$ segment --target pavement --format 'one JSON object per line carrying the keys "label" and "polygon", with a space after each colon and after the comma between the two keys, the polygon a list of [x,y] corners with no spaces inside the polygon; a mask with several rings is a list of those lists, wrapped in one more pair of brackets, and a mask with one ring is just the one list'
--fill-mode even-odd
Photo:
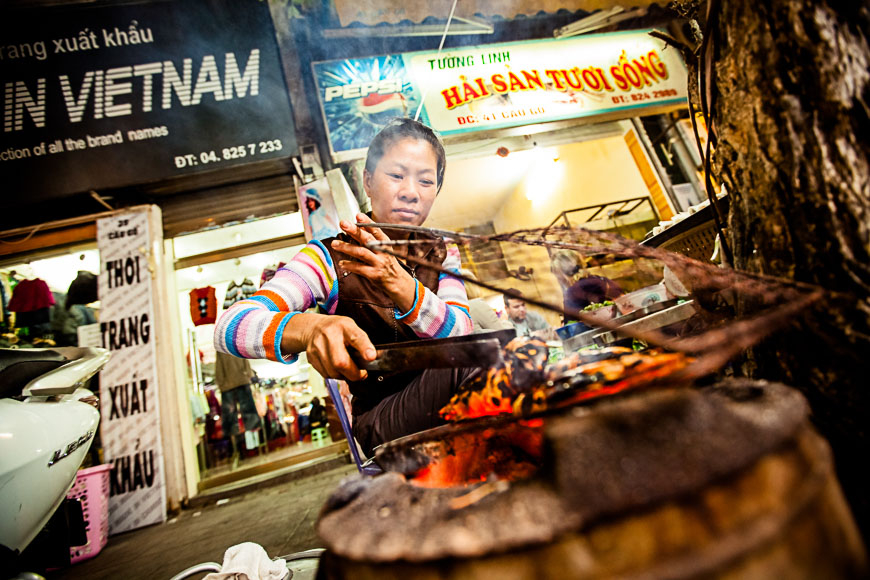
{"label": "pavement", "polygon": [[357,472],[356,467],[343,456],[296,472],[296,477],[287,475],[243,489],[238,488],[222,494],[212,494],[193,503],[191,507],[164,523],[110,537],[106,546],[97,556],[60,571],[46,574],[47,579],[167,579],[193,565],[204,562],[221,562],[226,549],[241,542],[253,542],[261,545],[272,558],[323,546],[313,529],[321,506],[343,478]]}

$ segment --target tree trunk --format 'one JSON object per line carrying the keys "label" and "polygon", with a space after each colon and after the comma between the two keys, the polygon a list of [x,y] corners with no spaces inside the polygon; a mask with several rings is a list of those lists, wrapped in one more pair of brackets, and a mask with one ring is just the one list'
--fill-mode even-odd
{"label": "tree trunk", "polygon": [[867,427],[870,386],[870,160],[870,51],[868,44],[870,13],[866,2],[847,3],[801,0],[711,0],[710,12],[713,59],[711,112],[718,137],[713,172],[732,196],[728,223],[735,268],[814,284],[830,292],[828,298],[789,329],[779,333],[749,354],[745,370],[751,376],[780,380],[801,389],[810,401],[816,425],[833,445],[841,482],[865,537],[870,529]]}

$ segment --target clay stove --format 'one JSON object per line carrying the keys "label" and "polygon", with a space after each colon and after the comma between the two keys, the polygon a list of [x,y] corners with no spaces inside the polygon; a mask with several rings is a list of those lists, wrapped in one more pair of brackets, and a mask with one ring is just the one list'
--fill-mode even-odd
{"label": "clay stove", "polygon": [[498,417],[450,425],[388,444],[377,457],[388,470],[383,476],[349,478],[334,492],[321,513],[317,528],[329,551],[321,561],[320,578],[602,578],[615,576],[632,578],[749,577],[852,578],[866,571],[866,554],[833,472],[829,449],[808,424],[806,400],[794,389],[764,382],[732,381],[701,389],[679,388],[642,391],[526,421]]}

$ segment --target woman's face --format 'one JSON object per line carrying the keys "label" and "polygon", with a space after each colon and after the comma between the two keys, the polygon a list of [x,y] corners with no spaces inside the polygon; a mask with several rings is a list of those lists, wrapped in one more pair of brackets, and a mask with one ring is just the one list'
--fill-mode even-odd
{"label": "woman's face", "polygon": [[371,200],[373,221],[379,222],[412,225],[421,225],[427,218],[437,194],[437,157],[432,147],[428,142],[412,138],[405,138],[394,143],[387,149],[372,173],[364,172],[364,187]]}

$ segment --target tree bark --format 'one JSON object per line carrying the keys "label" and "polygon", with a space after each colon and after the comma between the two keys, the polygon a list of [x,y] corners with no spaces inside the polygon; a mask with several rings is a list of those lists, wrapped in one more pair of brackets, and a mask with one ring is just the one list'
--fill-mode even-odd
{"label": "tree bark", "polygon": [[[865,2],[847,3],[801,0],[709,0],[711,30],[707,42],[713,43],[712,91],[700,91],[712,98],[711,116],[718,139],[712,171],[732,196],[728,223],[735,268],[817,285],[829,291],[828,298],[789,329],[779,333],[749,353],[743,370],[751,376],[780,380],[801,389],[810,401],[815,424],[833,445],[841,482],[865,537],[870,529],[870,516],[867,431],[870,384],[870,145],[866,136],[870,135],[870,9]],[[709,7],[701,4],[698,11],[703,16]]]}

